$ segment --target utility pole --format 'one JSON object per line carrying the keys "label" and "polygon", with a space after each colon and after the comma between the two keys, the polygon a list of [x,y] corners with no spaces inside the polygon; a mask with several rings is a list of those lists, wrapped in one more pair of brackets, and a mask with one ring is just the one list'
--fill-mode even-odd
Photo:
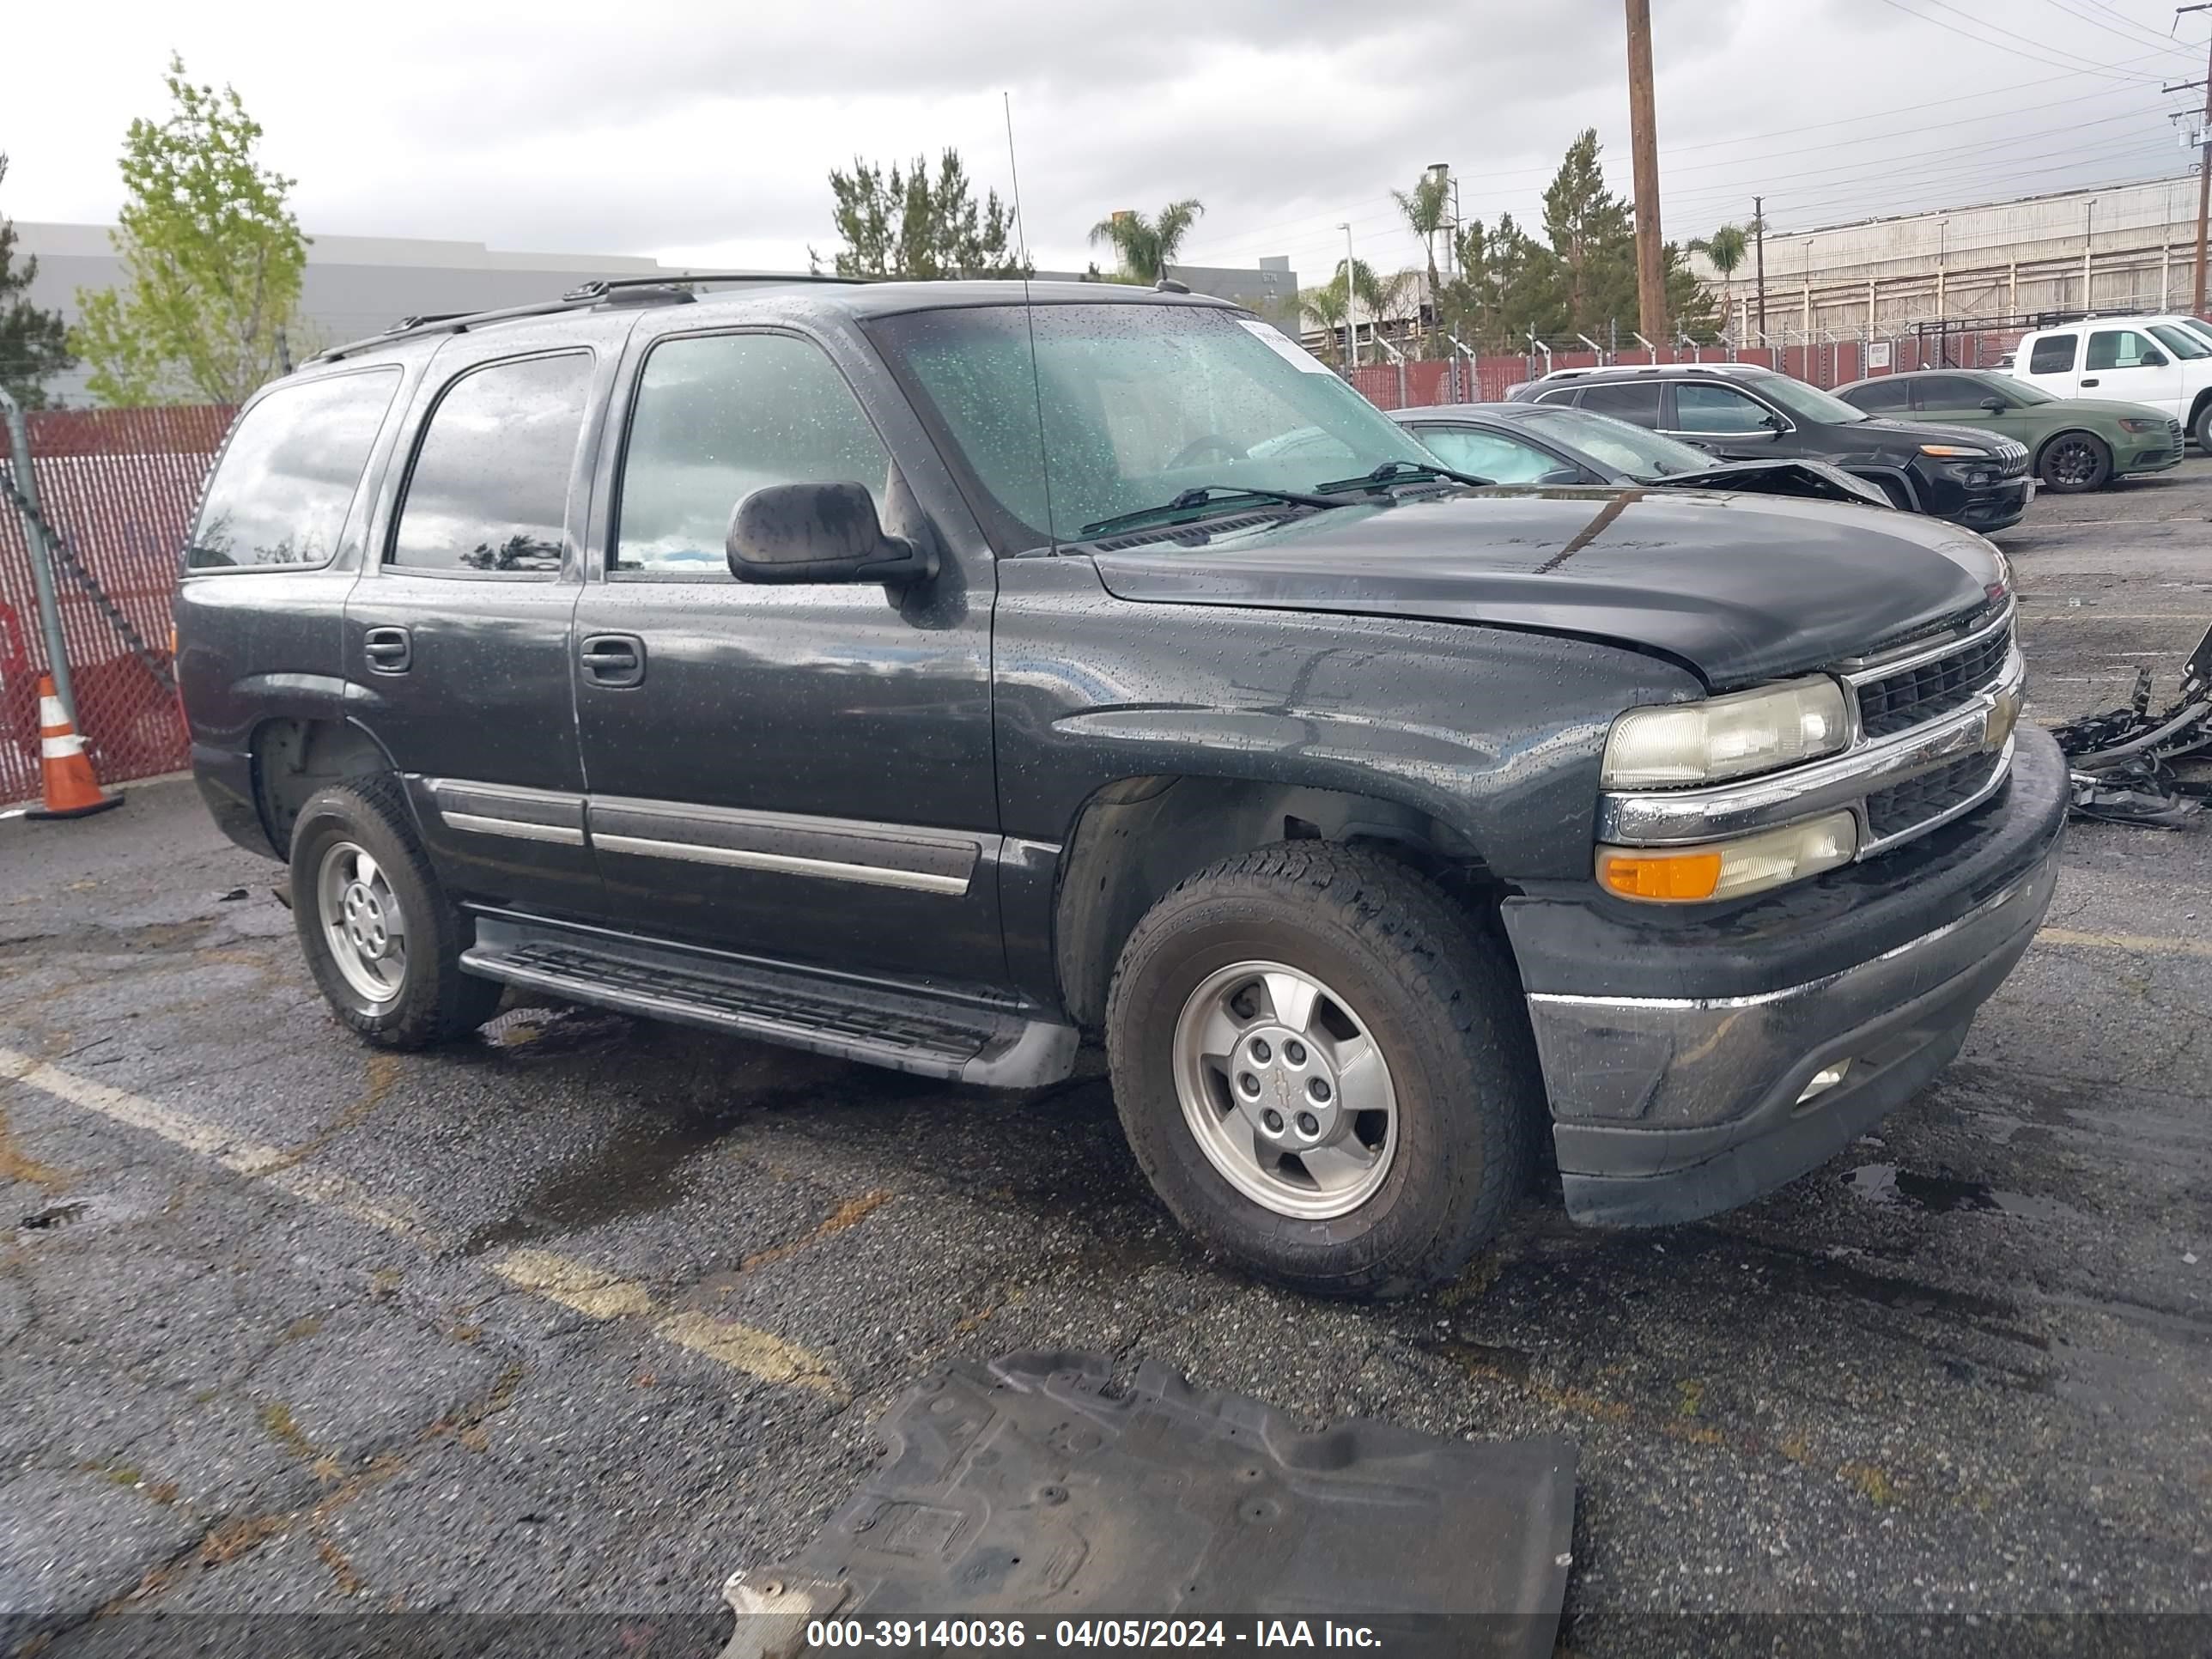
{"label": "utility pole", "polygon": [[[2202,314],[2206,307],[2206,268],[2208,210],[2212,210],[2212,149],[2207,149],[2207,138],[2212,138],[2212,41],[2208,41],[2208,68],[2203,124],[2198,135],[2200,185],[2193,288],[2192,312]],[[2212,0],[2176,8],[2176,15],[2212,9]]]}
{"label": "utility pole", "polygon": [[1764,345],[1766,329],[1765,291],[1764,271],[1764,235],[1763,197],[1755,196],[1753,220],[1758,332],[1760,343]]}
{"label": "utility pole", "polygon": [[1666,337],[1668,330],[1656,152],[1649,0],[1626,0],[1628,67],[1634,191],[1634,217],[1638,270],[1639,332],[1654,340]]}

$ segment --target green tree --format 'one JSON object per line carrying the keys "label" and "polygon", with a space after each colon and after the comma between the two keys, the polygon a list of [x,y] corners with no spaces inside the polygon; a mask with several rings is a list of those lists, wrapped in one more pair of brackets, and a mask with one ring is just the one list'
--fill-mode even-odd
{"label": "green tree", "polygon": [[[1026,275],[1029,269],[1012,246],[1012,215],[992,190],[979,207],[957,149],[944,149],[933,179],[927,157],[916,157],[904,174],[895,163],[888,170],[856,157],[851,172],[830,172],[833,225],[845,246],[832,257],[839,275],[933,280],[962,277],[1008,277]],[[810,248],[810,261],[818,270],[821,258]]]}
{"label": "green tree", "polygon": [[[15,230],[5,215],[0,213],[0,386],[25,409],[44,408],[46,401],[43,381],[73,365],[75,359],[67,349],[65,324],[58,313],[34,307],[27,294],[39,270],[36,257],[27,258],[19,270],[15,265]],[[0,152],[0,182],[4,182],[9,159]]]}
{"label": "green tree", "polygon": [[1092,245],[1109,245],[1115,249],[1122,273],[1143,283],[1156,283],[1167,274],[1188,233],[1205,210],[1201,203],[1193,198],[1170,203],[1154,219],[1133,210],[1118,211],[1095,225],[1089,234]]}
{"label": "green tree", "polygon": [[[1571,143],[1543,198],[1545,232],[1553,255],[1559,262],[1569,329],[1598,337],[1602,329],[1624,316],[1634,319],[1635,265],[1632,222],[1628,204],[1607,187],[1600,160],[1601,150],[1595,128],[1584,130]],[[1620,292],[1625,281],[1628,302],[1623,307]]]}
{"label": "green tree", "polygon": [[1441,355],[1437,325],[1442,317],[1442,295],[1437,257],[1437,238],[1447,233],[1450,214],[1450,190],[1449,176],[1438,168],[1424,172],[1411,191],[1392,191],[1392,197],[1411,230],[1423,240],[1432,325],[1428,331],[1428,347],[1431,356]]}
{"label": "green tree", "polygon": [[237,404],[284,367],[287,329],[294,324],[308,245],[286,202],[294,181],[262,167],[256,155],[264,129],[247,114],[234,89],[190,83],[180,58],[172,54],[165,80],[173,107],[165,120],[134,119],[119,162],[127,195],[112,241],[125,268],[125,283],[118,289],[78,292],[80,319],[70,345],[92,368],[88,389],[104,404],[138,404],[194,398]]}
{"label": "green tree", "polygon": [[1445,291],[1442,313],[1454,335],[1479,350],[1523,349],[1532,330],[1540,337],[1565,331],[1567,314],[1559,295],[1559,263],[1547,248],[1528,235],[1509,213],[1502,215],[1494,228],[1473,220],[1459,229],[1454,252],[1458,274]]}

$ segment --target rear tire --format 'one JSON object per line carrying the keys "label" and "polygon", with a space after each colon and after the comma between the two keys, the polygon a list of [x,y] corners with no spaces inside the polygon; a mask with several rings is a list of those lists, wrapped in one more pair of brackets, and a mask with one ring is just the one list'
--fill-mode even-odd
{"label": "rear tire", "polygon": [[2212,399],[2209,399],[2198,406],[2193,417],[2191,431],[2201,453],[2212,456]]}
{"label": "rear tire", "polygon": [[1107,1018],[1109,1058],[1119,1113],[1132,1149],[1162,1200],[1187,1229],[1261,1276],[1319,1295],[1400,1297],[1449,1280],[1498,1230],[1528,1178],[1530,1143],[1544,1101],[1517,984],[1496,949],[1480,942],[1463,910],[1430,881],[1386,856],[1336,844],[1296,842],[1236,857],[1193,876],[1158,902],[1133,930],[1115,971]]}
{"label": "rear tire", "polygon": [[2043,485],[2054,493],[2086,493],[2103,488],[2112,477],[2112,455],[2109,446],[2091,433],[2069,431],[2057,435],[2045,444],[2037,460],[2037,471]]}
{"label": "rear tire", "polygon": [[491,1017],[502,994],[501,985],[462,972],[458,958],[471,939],[469,926],[444,895],[410,823],[401,784],[391,776],[358,780],[322,790],[303,805],[294,827],[289,864],[293,918],[310,969],[336,1016],[368,1040],[389,1048],[412,1050],[466,1034]]}

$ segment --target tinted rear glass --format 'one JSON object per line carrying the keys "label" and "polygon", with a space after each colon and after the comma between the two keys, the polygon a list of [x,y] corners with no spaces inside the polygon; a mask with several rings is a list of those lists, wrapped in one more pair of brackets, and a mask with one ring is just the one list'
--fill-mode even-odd
{"label": "tinted rear glass", "polygon": [[1838,395],[1845,401],[1863,410],[1872,413],[1897,411],[1907,409],[1911,402],[1910,382],[1891,380],[1875,382],[1854,387]]}
{"label": "tinted rear glass", "polygon": [[2049,374],[2071,371],[2074,363],[2077,336],[2069,333],[2046,337],[2036,342],[2032,350],[2028,368],[2030,374]]}
{"label": "tinted rear glass", "polygon": [[1642,426],[1656,428],[1659,424],[1661,387],[1656,382],[1594,385],[1584,389],[1578,406],[1586,410],[1607,415]]}
{"label": "tinted rear glass", "polygon": [[185,553],[190,569],[321,565],[335,556],[345,532],[348,512],[401,375],[397,366],[279,386],[251,407],[234,427],[206,491]]}

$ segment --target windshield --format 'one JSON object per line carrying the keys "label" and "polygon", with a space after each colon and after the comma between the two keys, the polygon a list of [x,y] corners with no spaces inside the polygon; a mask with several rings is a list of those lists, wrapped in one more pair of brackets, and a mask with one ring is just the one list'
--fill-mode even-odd
{"label": "windshield", "polygon": [[2212,344],[2212,324],[2193,316],[2177,319],[2179,325],[2185,328],[2193,335]]}
{"label": "windshield", "polygon": [[2182,359],[2212,357],[2212,348],[2189,331],[2176,325],[2154,324],[2148,325],[2151,333]]}
{"label": "windshield", "polygon": [[2014,407],[2025,407],[2058,400],[2054,395],[2039,387],[2004,376],[1993,374],[1983,378],[1982,382],[1992,394],[2006,399]]}
{"label": "windshield", "polygon": [[1303,491],[1395,461],[1432,466],[1432,455],[1302,347],[1268,325],[1222,307],[1110,303],[957,307],[884,318],[872,330],[893,364],[933,409],[976,480],[1001,511],[1001,533],[1030,541],[1081,539],[1084,526],[1160,506],[1199,486]]}
{"label": "windshield", "polygon": [[1711,454],[1609,416],[1573,409],[1539,405],[1515,422],[1585,453],[1635,478],[1646,481],[1709,470],[1717,463]]}
{"label": "windshield", "polygon": [[1799,380],[1782,375],[1759,377],[1755,383],[1759,392],[1804,420],[1827,424],[1850,424],[1869,420],[1867,412]]}

